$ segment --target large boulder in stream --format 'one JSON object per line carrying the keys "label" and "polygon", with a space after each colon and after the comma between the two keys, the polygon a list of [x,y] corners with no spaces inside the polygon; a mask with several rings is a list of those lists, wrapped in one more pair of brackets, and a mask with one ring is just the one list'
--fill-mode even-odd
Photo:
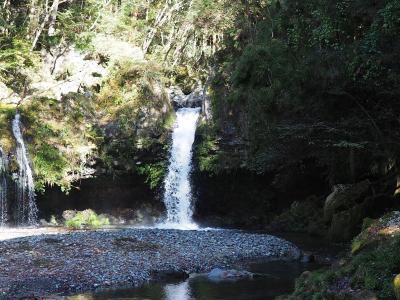
{"label": "large boulder in stream", "polygon": [[212,271],[207,274],[207,278],[212,281],[236,280],[241,279],[249,279],[253,278],[254,274],[250,272],[246,271],[233,270],[225,270],[218,268],[214,268]]}

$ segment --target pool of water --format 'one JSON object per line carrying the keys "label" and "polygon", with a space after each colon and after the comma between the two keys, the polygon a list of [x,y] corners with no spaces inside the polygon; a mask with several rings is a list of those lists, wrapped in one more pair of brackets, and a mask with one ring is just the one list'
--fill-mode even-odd
{"label": "pool of water", "polygon": [[278,296],[289,293],[293,290],[295,279],[303,272],[307,270],[311,270],[322,267],[316,264],[306,264],[298,262],[258,262],[249,263],[248,270],[259,275],[255,277],[256,278],[236,281],[225,281],[219,282],[211,281],[204,275],[194,275],[185,281],[177,282],[151,283],[138,288],[107,291],[89,294],[67,297],[68,300],[151,300],[263,300],[274,299]]}

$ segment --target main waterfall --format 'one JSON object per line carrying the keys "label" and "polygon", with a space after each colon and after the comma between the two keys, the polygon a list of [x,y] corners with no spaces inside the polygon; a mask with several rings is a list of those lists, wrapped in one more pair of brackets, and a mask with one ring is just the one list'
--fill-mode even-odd
{"label": "main waterfall", "polygon": [[25,225],[32,225],[36,224],[38,210],[36,204],[36,196],[34,190],[34,184],[32,172],[29,162],[28,153],[26,149],[21,130],[20,115],[17,113],[12,123],[12,128],[14,136],[16,140],[16,158],[18,163],[19,169],[18,177],[16,185],[17,212],[17,216],[16,220],[18,224]]}
{"label": "main waterfall", "polygon": [[7,178],[8,160],[6,155],[2,149],[1,147],[0,150],[0,227],[5,226],[8,220],[8,211],[7,192]]}
{"label": "main waterfall", "polygon": [[181,108],[176,113],[177,117],[175,126],[172,137],[173,140],[169,164],[168,173],[164,183],[165,187],[164,201],[167,211],[167,219],[163,227],[169,228],[186,229],[196,229],[197,225],[192,221],[192,198],[190,181],[190,177],[192,154],[192,146],[194,141],[197,122],[200,112],[200,108]]}

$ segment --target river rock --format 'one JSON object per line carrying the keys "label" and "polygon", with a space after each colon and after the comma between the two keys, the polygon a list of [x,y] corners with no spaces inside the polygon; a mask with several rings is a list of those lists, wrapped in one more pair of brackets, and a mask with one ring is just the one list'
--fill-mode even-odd
{"label": "river rock", "polygon": [[[92,290],[95,284],[99,289],[135,286],[148,282],[156,277],[165,275],[183,278],[192,273],[210,273],[211,278],[229,279],[252,278],[252,273],[227,269],[236,266],[244,269],[246,260],[252,260],[256,258],[275,259],[298,259],[294,254],[300,250],[292,244],[279,238],[264,234],[254,234],[229,230],[213,230],[189,231],[150,229],[126,229],[120,230],[110,229],[110,230],[66,232],[62,235],[33,236],[0,241],[0,291],[5,299],[17,299],[34,294],[43,298],[60,293],[64,295],[81,293]],[[216,270],[209,272],[216,266],[226,266],[227,270]]]}

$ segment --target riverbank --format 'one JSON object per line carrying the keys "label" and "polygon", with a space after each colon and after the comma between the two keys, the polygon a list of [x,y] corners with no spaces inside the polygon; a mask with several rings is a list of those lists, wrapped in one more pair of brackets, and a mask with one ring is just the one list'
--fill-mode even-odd
{"label": "riverbank", "polygon": [[62,234],[19,238],[0,242],[0,299],[14,299],[28,296],[45,297],[52,294],[64,295],[124,286],[131,287],[162,278],[167,274],[184,278],[187,274],[195,272],[206,272],[215,267],[225,268],[253,258],[265,258],[289,260],[298,259],[301,254],[300,250],[289,242],[273,236],[262,234],[253,234],[227,230],[195,231],[162,230],[156,229],[123,229],[125,230],[74,232]]}

